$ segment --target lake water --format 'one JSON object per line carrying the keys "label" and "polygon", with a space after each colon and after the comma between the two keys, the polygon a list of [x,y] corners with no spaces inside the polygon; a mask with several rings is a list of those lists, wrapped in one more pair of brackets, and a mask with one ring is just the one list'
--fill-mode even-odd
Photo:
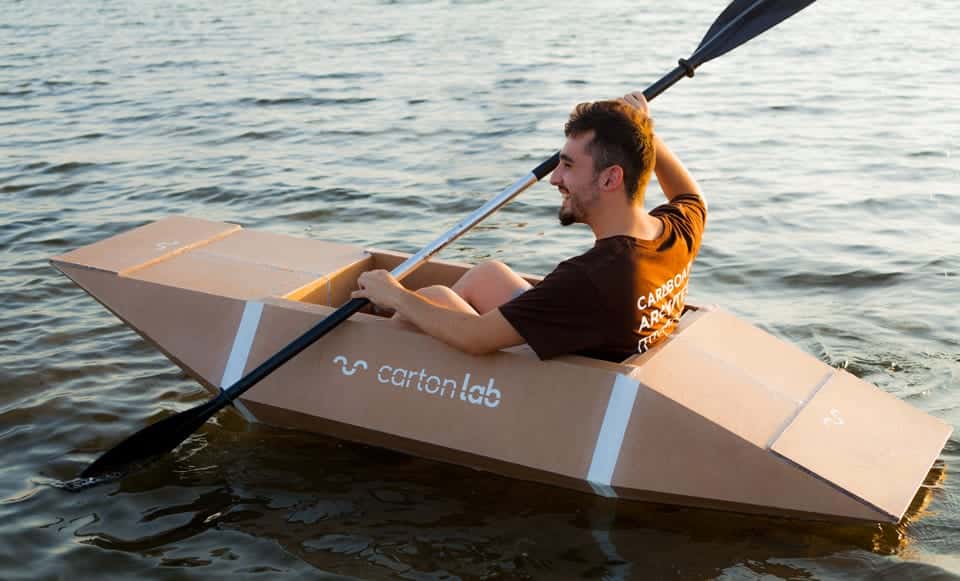
{"label": "lake water", "polygon": [[[594,8],[578,2],[241,2],[4,2],[0,17],[0,407],[0,579],[149,578],[294,578],[519,579],[960,579],[960,435],[949,440],[907,518],[900,525],[842,526],[601,499],[306,434],[246,424],[236,413],[222,414],[170,457],[123,481],[72,494],[55,487],[124,436],[208,397],[203,389],[48,265],[47,258],[170,214],[182,213],[274,232],[414,251],[559,148],[566,114],[576,102],[617,96],[652,83],[695,47],[724,3],[704,0],[668,3],[610,1]],[[692,280],[691,300],[720,305],[956,427],[960,424],[960,184],[959,7],[948,0],[911,2],[818,2],[773,30],[702,68],[652,103],[658,130],[696,174],[711,204],[707,235]],[[592,244],[588,230],[556,225],[557,191],[541,183],[444,252],[444,258],[474,261],[496,256],[523,271],[541,273]]]}

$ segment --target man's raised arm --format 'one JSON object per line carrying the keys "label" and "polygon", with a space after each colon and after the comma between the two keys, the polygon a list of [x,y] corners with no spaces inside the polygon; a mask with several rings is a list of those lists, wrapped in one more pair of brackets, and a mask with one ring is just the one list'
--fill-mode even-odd
{"label": "man's raised arm", "polygon": [[[656,151],[656,158],[654,170],[659,184],[668,202],[680,194],[690,193],[698,196],[706,202],[696,181],[680,160],[656,133],[654,139]],[[649,108],[646,100],[641,92],[637,91],[625,95],[624,99],[627,103],[649,115]]]}

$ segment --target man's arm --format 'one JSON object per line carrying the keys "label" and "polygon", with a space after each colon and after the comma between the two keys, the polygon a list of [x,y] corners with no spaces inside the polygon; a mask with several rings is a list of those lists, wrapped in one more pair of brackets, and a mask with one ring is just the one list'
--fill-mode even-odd
{"label": "man's arm", "polygon": [[464,352],[475,355],[491,353],[506,347],[522,344],[524,340],[496,308],[480,316],[474,314],[451,310],[435,304],[414,292],[405,289],[385,270],[376,270],[363,273],[358,281],[361,288],[351,294],[355,298],[367,298],[379,306],[394,309],[406,319],[428,334]]}
{"label": "man's arm", "polygon": [[[706,202],[696,181],[679,159],[660,137],[655,134],[654,141],[656,150],[655,173],[659,184],[668,202],[680,194],[689,193],[696,195]],[[637,91],[625,95],[623,100],[649,116],[649,108],[646,100],[642,93]]]}
{"label": "man's arm", "polygon": [[696,195],[706,202],[696,181],[679,159],[660,137],[655,135],[654,140],[656,151],[655,173],[659,184],[668,202],[680,194],[688,193]]}

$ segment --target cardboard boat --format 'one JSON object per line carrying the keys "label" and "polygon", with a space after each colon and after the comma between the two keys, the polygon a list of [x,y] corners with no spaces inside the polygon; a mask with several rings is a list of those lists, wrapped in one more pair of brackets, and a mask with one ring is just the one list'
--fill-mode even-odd
{"label": "cardboard boat", "polygon": [[[248,420],[312,431],[508,475],[613,497],[807,518],[896,522],[903,516],[953,428],[842,370],[834,368],[720,309],[689,309],[672,337],[653,349],[617,364],[572,355],[541,362],[529,349],[517,348],[482,357],[469,356],[414,330],[399,329],[378,315],[358,313],[238,399],[238,408]],[[231,384],[347,300],[359,274],[367,269],[396,267],[407,255],[249,230],[232,225],[176,215],[53,258],[51,263],[210,390]],[[404,280],[409,288],[453,283],[469,265],[432,260]]]}

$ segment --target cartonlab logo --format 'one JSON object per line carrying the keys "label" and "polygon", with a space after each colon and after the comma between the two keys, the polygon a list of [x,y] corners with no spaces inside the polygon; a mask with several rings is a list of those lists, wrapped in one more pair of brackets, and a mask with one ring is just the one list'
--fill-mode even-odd
{"label": "cartonlab logo", "polygon": [[[491,377],[486,381],[471,379],[473,373],[465,372],[462,380],[435,374],[425,368],[418,370],[387,364],[382,364],[375,371],[376,382],[400,389],[415,391],[428,396],[447,399],[490,408],[498,407],[502,399],[502,393],[495,385],[495,378]],[[349,359],[343,355],[337,355],[332,361],[344,376],[353,376],[360,370],[366,371],[372,369],[365,360],[360,359],[351,364]]]}
{"label": "cartonlab logo", "polygon": [[367,362],[363,360],[358,360],[351,366],[349,366],[349,362],[347,358],[341,355],[334,358],[332,362],[341,364],[341,371],[343,375],[350,376],[354,375],[358,369],[368,370],[368,366]]}

